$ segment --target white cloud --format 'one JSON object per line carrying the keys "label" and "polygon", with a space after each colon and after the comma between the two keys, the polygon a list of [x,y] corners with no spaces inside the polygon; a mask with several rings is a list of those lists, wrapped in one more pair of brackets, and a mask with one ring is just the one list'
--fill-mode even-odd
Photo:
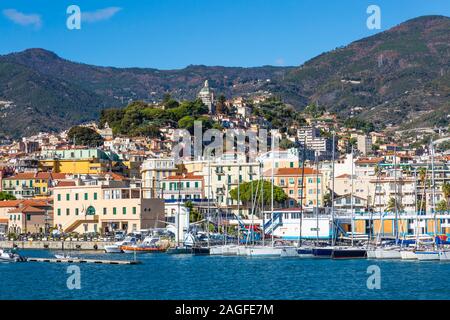
{"label": "white cloud", "polygon": [[109,7],[107,8],[101,9],[91,12],[82,12],[81,18],[82,17],[82,22],[91,22],[91,23],[110,19],[111,18],[118,12],[122,10],[122,8],[118,7]]}
{"label": "white cloud", "polygon": [[25,14],[15,9],[7,9],[3,10],[3,15],[15,23],[23,26],[27,26],[31,25],[37,28],[41,28],[42,24],[41,16],[37,14]]}

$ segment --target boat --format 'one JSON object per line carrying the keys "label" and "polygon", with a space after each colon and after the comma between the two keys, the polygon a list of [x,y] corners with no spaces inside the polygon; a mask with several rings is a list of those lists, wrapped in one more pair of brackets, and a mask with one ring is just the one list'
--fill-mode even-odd
{"label": "boat", "polygon": [[136,239],[137,238],[128,236],[122,241],[120,241],[113,244],[104,246],[104,249],[106,253],[123,253],[122,249],[121,248],[122,246],[126,246],[135,245],[136,243]]}
{"label": "boat", "polygon": [[445,250],[441,251],[440,250],[439,255],[440,261],[450,261],[450,251],[443,251]]}
{"label": "boat", "polygon": [[247,256],[281,256],[281,254],[282,248],[275,247],[269,246],[256,246],[252,247],[247,247]]}
{"label": "boat", "polygon": [[223,246],[212,246],[214,247],[210,247],[210,255],[222,255],[223,253]]}
{"label": "boat", "polygon": [[147,236],[140,244],[128,245],[124,245],[120,247],[123,252],[126,253],[157,253],[164,252],[167,250],[166,249],[159,246],[158,243],[161,239],[159,237]]}
{"label": "boat", "polygon": [[330,256],[334,259],[356,259],[358,258],[363,259],[367,257],[367,250],[361,248],[353,247],[347,247],[345,248],[337,248],[332,250],[332,256]]}
{"label": "boat", "polygon": [[305,248],[301,247],[297,249],[297,253],[299,258],[313,258],[315,257],[312,248]]}
{"label": "boat", "polygon": [[190,247],[173,247],[175,248],[170,248],[165,252],[168,254],[191,254],[193,253],[193,249]]}
{"label": "boat", "polygon": [[375,253],[376,259],[401,259],[401,251],[399,247],[387,247],[383,248],[379,248],[375,250]]}
{"label": "boat", "polygon": [[298,248],[296,247],[283,247],[281,250],[281,257],[298,257]]}
{"label": "boat", "polygon": [[440,260],[440,255],[438,251],[416,251],[416,256],[419,261],[433,261]]}
{"label": "boat", "polygon": [[404,260],[417,260],[416,252],[413,250],[401,250],[401,259]]}
{"label": "boat", "polygon": [[194,256],[195,255],[209,255],[210,253],[210,248],[206,247],[197,246],[192,248]]}
{"label": "boat", "polygon": [[222,255],[229,256],[237,255],[239,246],[237,245],[227,245],[222,248]]}
{"label": "boat", "polygon": [[378,249],[374,248],[369,248],[368,250],[367,248],[366,255],[368,259],[376,259],[376,250]]}
{"label": "boat", "polygon": [[313,252],[314,257],[319,258],[331,258],[334,247],[316,247],[312,249],[312,254]]}
{"label": "boat", "polygon": [[23,257],[18,254],[11,251],[3,250],[5,249],[0,249],[0,262],[22,262],[26,261],[26,258]]}

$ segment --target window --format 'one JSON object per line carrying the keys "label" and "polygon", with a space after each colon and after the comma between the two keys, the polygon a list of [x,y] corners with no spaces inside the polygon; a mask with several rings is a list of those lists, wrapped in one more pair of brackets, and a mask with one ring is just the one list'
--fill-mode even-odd
{"label": "window", "polygon": [[293,178],[289,178],[289,184],[295,184],[295,179]]}
{"label": "window", "polygon": [[116,215],[117,214],[117,210],[115,206],[113,209],[113,215]]}
{"label": "window", "polygon": [[123,207],[123,211],[122,209],[123,213],[123,215],[126,215],[126,210],[127,212],[126,207]]}
{"label": "window", "polygon": [[107,208],[103,208],[103,215],[106,215],[107,213]]}
{"label": "window", "polygon": [[58,194],[57,196],[57,200],[60,201],[61,201],[61,194]]}
{"label": "window", "polygon": [[84,196],[84,200],[88,200],[88,193],[85,193]]}
{"label": "window", "polygon": [[70,194],[66,194],[66,201],[70,201]]}
{"label": "window", "polygon": [[[195,182],[195,188],[199,188],[199,182]],[[220,176],[219,175],[219,177],[220,177]]]}
{"label": "window", "polygon": [[313,183],[313,179],[312,178],[308,178],[308,183]]}
{"label": "window", "polygon": [[79,199],[79,195],[77,192],[75,195],[75,200],[78,201]]}
{"label": "window", "polygon": [[294,162],[290,162],[290,168],[294,168]]}
{"label": "window", "polygon": [[79,210],[77,207],[75,210],[75,215],[78,216],[79,214]]}
{"label": "window", "polygon": [[94,200],[97,200],[97,193],[95,191],[94,196]]}
{"label": "window", "polygon": [[133,215],[136,215],[137,209],[136,211],[136,207],[133,207],[132,210]]}
{"label": "window", "polygon": [[59,207],[57,210],[57,215],[60,216],[61,214],[61,210]]}
{"label": "window", "polygon": [[190,182],[186,182],[186,188],[190,188]]}
{"label": "window", "polygon": [[66,210],[66,215],[69,216],[70,214],[70,210],[68,207]]}

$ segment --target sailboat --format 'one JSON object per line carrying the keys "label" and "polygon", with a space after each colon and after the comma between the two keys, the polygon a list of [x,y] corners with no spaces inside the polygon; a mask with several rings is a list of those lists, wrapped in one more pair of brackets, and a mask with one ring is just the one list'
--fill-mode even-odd
{"label": "sailboat", "polygon": [[437,245],[436,241],[437,235],[437,219],[435,198],[435,183],[434,160],[434,145],[432,140],[430,146],[431,154],[432,176],[432,202],[434,226],[434,250],[416,251],[416,256],[419,261],[431,261],[440,260],[440,253],[437,249]]}

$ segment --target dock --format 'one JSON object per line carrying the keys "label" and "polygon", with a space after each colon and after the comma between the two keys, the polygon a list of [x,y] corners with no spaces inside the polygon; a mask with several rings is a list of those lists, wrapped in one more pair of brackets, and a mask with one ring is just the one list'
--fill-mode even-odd
{"label": "dock", "polygon": [[77,263],[81,264],[85,263],[90,264],[99,264],[122,265],[134,265],[141,264],[141,262],[140,261],[128,260],[110,260],[88,259],[72,259],[68,258],[68,259],[46,258],[26,258],[26,262],[35,262],[58,263]]}

